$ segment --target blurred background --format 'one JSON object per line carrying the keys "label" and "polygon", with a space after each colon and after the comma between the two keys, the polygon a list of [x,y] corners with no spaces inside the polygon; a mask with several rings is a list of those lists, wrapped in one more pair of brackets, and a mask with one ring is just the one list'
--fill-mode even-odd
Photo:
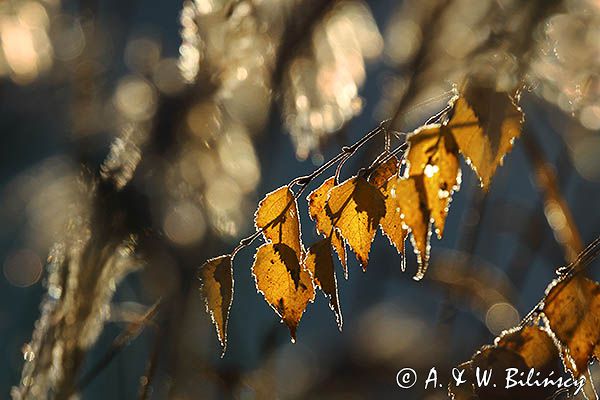
{"label": "blurred background", "polygon": [[[375,0],[198,0],[181,2],[96,0],[4,0],[0,2],[0,261],[3,272],[0,279],[0,398],[65,398],[77,392],[83,399],[312,398],[447,398],[445,389],[423,391],[421,383],[407,392],[396,385],[396,372],[407,366],[424,372],[436,365],[444,383],[452,367],[468,359],[479,347],[518,322],[541,297],[557,266],[563,265],[600,233],[600,2],[596,0]],[[254,248],[242,250],[234,262],[235,294],[230,316],[228,348],[224,358],[198,290],[197,269],[207,258],[229,252],[241,238],[252,232],[252,214],[264,194],[317,167],[387,118],[399,132],[413,129],[443,108],[452,94],[452,85],[468,76],[500,90],[510,90],[525,81],[521,102],[526,118],[523,135],[498,171],[488,195],[484,195],[472,170],[463,164],[461,190],[453,198],[443,240],[432,239],[432,264],[423,282],[412,281],[417,264],[408,244],[406,273],[400,271],[401,258],[380,233],[375,240],[367,274],[350,254],[348,281],[336,266],[344,324],[341,334],[325,297],[319,292],[302,319],[296,344],[257,291],[250,271]],[[375,141],[347,163],[341,175],[347,178],[383,150],[383,141]],[[303,199],[299,203],[305,246],[317,239]]]}

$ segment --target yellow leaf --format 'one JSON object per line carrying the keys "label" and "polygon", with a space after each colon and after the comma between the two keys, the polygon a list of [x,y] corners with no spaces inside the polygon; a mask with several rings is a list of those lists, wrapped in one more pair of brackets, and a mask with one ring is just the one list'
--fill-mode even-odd
{"label": "yellow leaf", "polygon": [[346,250],[343,240],[338,231],[335,231],[330,217],[326,212],[325,207],[330,190],[335,186],[335,178],[331,177],[323,182],[323,184],[309,194],[307,198],[309,205],[309,214],[311,219],[315,221],[317,232],[325,236],[331,238],[331,244],[338,256],[343,268],[346,280],[348,276]]}
{"label": "yellow leaf", "polygon": [[[397,199],[388,197],[387,187],[388,181],[393,177],[398,175],[399,171],[399,161],[395,156],[380,166],[373,172],[369,178],[369,182],[373,185],[377,187],[384,196],[386,211],[384,216],[380,222],[380,226],[383,233],[388,238],[390,242],[396,249],[398,253],[404,254],[405,246],[405,240],[408,233],[403,226],[400,209],[397,203]],[[404,263],[402,265],[404,269]]]}
{"label": "yellow leaf", "polygon": [[488,88],[470,87],[454,103],[453,115],[447,125],[451,131],[458,146],[468,163],[477,174],[484,189],[488,190],[492,178],[496,170],[500,166],[505,155],[512,149],[514,140],[520,135],[523,121],[523,113],[513,99],[507,94],[503,92],[496,92]]}
{"label": "yellow leaf", "polygon": [[262,293],[265,299],[290,330],[292,341],[296,340],[296,329],[308,303],[314,300],[315,293],[310,273],[300,265],[294,249],[282,243],[275,244],[267,243],[259,247],[255,256],[252,272],[255,279],[257,290]]}
{"label": "yellow leaf", "polygon": [[398,247],[403,245],[406,234],[405,229],[409,229],[413,246],[418,262],[418,270],[414,278],[419,281],[424,275],[428,266],[429,256],[429,243],[431,234],[430,213],[426,203],[423,175],[419,175],[406,178],[394,177],[387,182],[384,192],[386,197],[386,214],[381,223],[382,229],[399,251],[404,251]]}
{"label": "yellow leaf", "polygon": [[378,188],[382,188],[388,180],[399,172],[399,161],[396,156],[392,156],[389,160],[377,167],[371,174],[368,179],[369,183]]}
{"label": "yellow leaf", "polygon": [[255,214],[255,224],[257,229],[263,229],[263,234],[265,241],[275,243],[282,243],[292,248],[296,253],[298,259],[302,258],[303,254],[300,236],[300,225],[296,201],[293,194],[288,186],[284,186],[266,195],[264,199],[259,203],[258,208]]}
{"label": "yellow leaf", "polygon": [[558,354],[556,346],[546,330],[534,325],[530,325],[514,330],[510,330],[502,334],[498,339],[496,346],[505,348],[513,351],[519,354],[529,368],[534,368],[538,370],[546,369],[550,366],[554,366],[553,363],[557,360]]}
{"label": "yellow leaf", "polygon": [[363,177],[353,177],[331,189],[327,205],[327,211],[331,218],[334,226],[341,234],[356,255],[364,270],[366,270],[371,244],[380,221],[385,214],[385,203],[383,195],[375,187],[371,185]]}
{"label": "yellow leaf", "polygon": [[600,357],[600,284],[582,276],[576,276],[568,281],[564,281],[549,287],[543,311],[549,321],[550,327],[567,351],[564,355],[567,366],[577,378],[586,371],[588,363],[595,357]]}
{"label": "yellow leaf", "polygon": [[458,149],[454,140],[445,127],[437,124],[421,127],[407,138],[410,145],[406,158],[409,163],[409,176],[423,175],[426,201],[432,217],[437,228],[436,232],[439,239],[443,235],[444,227],[453,192],[459,190],[460,178],[460,173],[458,155]]}
{"label": "yellow leaf", "polygon": [[309,216],[315,221],[317,232],[329,237],[334,229],[330,218],[325,211],[325,207],[330,190],[335,186],[335,178],[331,177],[323,182],[323,184],[309,194],[307,198],[309,205]]}
{"label": "yellow leaf", "polygon": [[216,328],[217,334],[223,350],[224,355],[227,342],[227,328],[229,313],[233,297],[233,277],[231,256],[227,255],[214,258],[207,261],[200,267],[201,292],[205,301],[206,308]]}
{"label": "yellow leaf", "polygon": [[[557,350],[548,332],[537,326],[527,326],[508,331],[495,340],[495,345],[482,347],[469,361],[460,365],[458,369],[464,371],[463,378],[467,381],[458,386],[453,381],[448,388],[454,400],[490,399],[540,399],[552,397],[557,388],[552,386],[544,387],[538,387],[526,385],[516,385],[507,389],[506,384],[507,368],[515,368],[520,372],[525,372],[532,368],[538,373],[555,379],[561,375]],[[477,367],[481,371],[491,371],[491,378],[488,385],[478,385],[477,378]],[[512,379],[519,379],[521,376],[516,376]]]}
{"label": "yellow leaf", "polygon": [[330,237],[332,246],[335,250],[341,263],[344,273],[345,278],[348,279],[347,257],[346,252],[346,246],[344,240],[341,235],[338,231],[334,231],[332,236]]}
{"label": "yellow leaf", "polygon": [[315,286],[321,289],[329,301],[330,307],[335,314],[338,327],[341,332],[343,321],[339,302],[336,275],[335,274],[331,252],[331,245],[330,238],[325,238],[315,243],[310,247],[305,260],[305,266],[311,274]]}

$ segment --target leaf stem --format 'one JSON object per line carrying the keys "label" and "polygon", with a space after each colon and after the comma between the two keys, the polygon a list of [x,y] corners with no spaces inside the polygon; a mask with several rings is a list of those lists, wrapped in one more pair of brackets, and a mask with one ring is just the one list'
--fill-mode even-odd
{"label": "leaf stem", "polygon": [[318,168],[309,175],[296,178],[289,183],[289,187],[300,183],[301,187],[301,191],[315,178],[335,164],[342,161],[346,158],[350,157],[362,146],[382,132],[386,130],[385,126],[390,120],[384,120],[376,127],[352,145],[343,147],[341,152],[320,167]]}

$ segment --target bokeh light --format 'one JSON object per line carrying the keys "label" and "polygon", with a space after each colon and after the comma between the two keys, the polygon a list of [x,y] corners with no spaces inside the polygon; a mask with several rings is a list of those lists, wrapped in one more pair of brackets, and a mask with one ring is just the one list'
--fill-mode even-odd
{"label": "bokeh light", "polygon": [[4,277],[13,285],[19,287],[27,287],[37,283],[41,276],[42,272],[42,265],[39,255],[28,249],[20,249],[8,255],[4,261],[3,266]]}
{"label": "bokeh light", "polygon": [[502,302],[493,304],[488,310],[486,314],[485,321],[486,325],[492,334],[499,335],[505,330],[509,329],[515,326],[519,323],[520,319],[519,313],[511,304]]}

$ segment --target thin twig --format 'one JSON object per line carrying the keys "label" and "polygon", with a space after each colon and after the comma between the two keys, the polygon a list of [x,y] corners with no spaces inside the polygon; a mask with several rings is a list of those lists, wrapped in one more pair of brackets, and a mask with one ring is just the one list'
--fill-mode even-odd
{"label": "thin twig", "polygon": [[139,400],[146,400],[148,397],[152,383],[153,378],[155,374],[158,363],[160,352],[163,342],[163,329],[160,325],[156,332],[154,343],[150,359],[140,385],[140,393]]}
{"label": "thin twig", "polygon": [[293,22],[299,18],[292,18],[289,22],[288,26],[283,34],[283,39],[279,46],[278,56],[273,70],[272,79],[274,83],[274,87],[279,87],[284,80],[284,76],[291,60],[299,53],[301,48],[311,41],[313,31],[337,2],[337,0],[322,0],[318,3],[314,2],[305,3],[300,18],[300,25]]}
{"label": "thin twig", "polygon": [[379,167],[387,162],[400,153],[404,151],[408,148],[408,142],[404,142],[399,146],[395,149],[387,153],[382,153],[383,157],[379,156],[369,167],[364,170],[364,175],[368,177]]}
{"label": "thin twig", "polygon": [[120,352],[134,339],[140,334],[147,325],[151,323],[158,312],[162,303],[161,299],[157,300],[139,320],[131,322],[114,340],[109,349],[99,361],[92,367],[88,373],[83,376],[73,390],[75,392],[81,392],[89,383],[93,381],[98,374],[103,371]]}
{"label": "thin twig", "polygon": [[539,145],[530,132],[527,132],[521,139],[526,153],[532,165],[535,175],[535,179],[543,197],[545,206],[551,205],[555,211],[560,213],[562,218],[565,222],[561,227],[554,224],[549,224],[556,236],[563,239],[560,243],[563,247],[567,261],[573,261],[576,255],[582,251],[583,247],[582,240],[571,211],[560,192],[560,190],[555,173],[550,165],[546,160],[544,155]]}
{"label": "thin twig", "polygon": [[[336,171],[336,177],[339,172],[340,165],[353,155],[355,154],[357,150],[381,133],[386,131],[385,126],[389,121],[384,119],[379,125],[353,144],[349,146],[344,146],[338,154],[321,166],[314,170],[311,174],[295,178],[286,185],[291,188],[296,185],[300,185],[300,189],[294,194],[294,198],[287,204],[282,213],[285,213],[306,189],[313,180],[335,164],[339,163],[338,168]],[[243,238],[233,250],[230,257],[233,259],[239,251],[248,246],[261,235],[263,231],[274,223],[276,218],[264,227],[257,230],[247,237]],[[397,148],[395,152],[400,151]]]}
{"label": "thin twig", "polygon": [[437,36],[439,29],[439,23],[436,22],[441,20],[451,0],[438,1],[435,8],[430,13],[427,21],[423,25],[427,27],[424,31],[424,35],[419,48],[408,69],[412,71],[407,88],[399,101],[394,114],[390,121],[389,128],[398,128],[400,124],[400,116],[406,113],[407,108],[421,88],[422,82],[426,68],[425,64],[429,55],[430,46]]}

